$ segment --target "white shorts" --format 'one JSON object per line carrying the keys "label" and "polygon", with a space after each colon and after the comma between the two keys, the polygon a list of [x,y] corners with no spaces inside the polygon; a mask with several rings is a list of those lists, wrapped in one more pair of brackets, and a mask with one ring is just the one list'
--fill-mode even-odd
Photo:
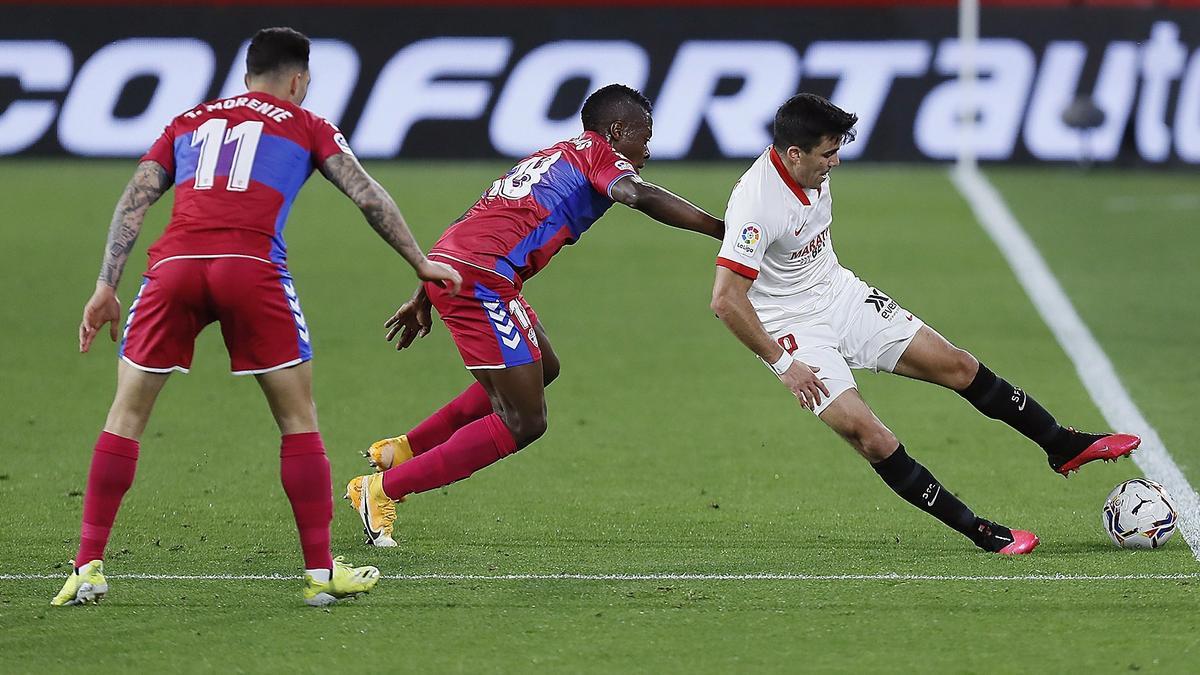
{"label": "white shorts", "polygon": [[902,355],[924,323],[878,289],[869,286],[844,267],[817,302],[798,303],[795,309],[789,309],[786,302],[759,309],[759,318],[772,337],[798,361],[821,368],[817,374],[830,392],[814,410],[818,415],[839,395],[856,386],[850,369],[892,372]]}

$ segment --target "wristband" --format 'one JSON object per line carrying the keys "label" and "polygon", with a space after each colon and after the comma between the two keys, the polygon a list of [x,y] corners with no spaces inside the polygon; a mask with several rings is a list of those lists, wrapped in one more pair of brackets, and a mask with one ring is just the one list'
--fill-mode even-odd
{"label": "wristband", "polygon": [[789,369],[793,362],[792,356],[785,350],[780,358],[776,362],[767,364],[777,376],[782,376]]}

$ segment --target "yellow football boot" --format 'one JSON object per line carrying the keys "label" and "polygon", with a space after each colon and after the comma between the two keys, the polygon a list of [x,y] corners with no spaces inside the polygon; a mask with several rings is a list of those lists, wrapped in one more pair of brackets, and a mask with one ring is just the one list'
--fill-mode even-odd
{"label": "yellow football boot", "polygon": [[385,471],[412,458],[413,453],[405,434],[396,437],[379,440],[362,453],[374,470],[378,472]]}
{"label": "yellow football boot", "polygon": [[[103,573],[103,562],[99,560],[94,560],[73,571],[58,594],[49,602],[53,606],[71,606],[97,603],[104,598],[108,590],[108,585]],[[75,561],[70,561],[73,566]]]}
{"label": "yellow football boot", "polygon": [[334,565],[329,582],[319,582],[306,572],[305,578],[304,599],[306,604],[317,607],[327,606],[345,598],[353,597],[361,593],[369,592],[378,583],[380,576],[379,570],[374,566],[352,567],[345,563],[342,556],[334,558]]}
{"label": "yellow football boot", "polygon": [[396,543],[392,537],[393,527],[396,517],[395,502],[383,492],[383,474],[377,473],[354,478],[349,482],[345,496],[359,515],[363,523],[367,543],[377,547],[396,547]]}

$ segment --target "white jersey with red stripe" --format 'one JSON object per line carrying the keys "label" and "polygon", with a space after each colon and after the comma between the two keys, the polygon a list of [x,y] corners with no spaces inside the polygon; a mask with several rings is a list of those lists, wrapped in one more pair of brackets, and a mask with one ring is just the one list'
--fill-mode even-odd
{"label": "white jersey with red stripe", "polygon": [[773,147],[768,147],[742,176],[732,191],[725,214],[726,232],[716,263],[754,281],[747,296],[764,322],[777,310],[808,313],[822,311],[822,298],[831,298],[830,290],[840,276],[841,267],[834,252],[830,236],[832,200],[828,175],[817,189],[805,189],[790,177]]}

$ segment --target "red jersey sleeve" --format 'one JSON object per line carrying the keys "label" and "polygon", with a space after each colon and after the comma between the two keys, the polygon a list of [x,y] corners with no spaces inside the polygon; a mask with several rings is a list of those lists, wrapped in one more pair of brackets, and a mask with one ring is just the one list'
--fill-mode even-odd
{"label": "red jersey sleeve", "polygon": [[176,133],[175,124],[173,120],[164,130],[148,151],[140,158],[139,162],[152,161],[159,163],[173,178],[175,171],[175,141]]}
{"label": "red jersey sleeve", "polygon": [[317,115],[310,115],[312,159],[315,167],[319,167],[330,157],[338,153],[354,154],[341,131],[333,124],[327,120]]}
{"label": "red jersey sleeve", "polygon": [[614,150],[608,143],[601,140],[592,144],[585,153],[587,164],[585,175],[596,190],[611,199],[611,188],[619,179],[625,176],[636,176],[637,173],[632,164],[623,156]]}

